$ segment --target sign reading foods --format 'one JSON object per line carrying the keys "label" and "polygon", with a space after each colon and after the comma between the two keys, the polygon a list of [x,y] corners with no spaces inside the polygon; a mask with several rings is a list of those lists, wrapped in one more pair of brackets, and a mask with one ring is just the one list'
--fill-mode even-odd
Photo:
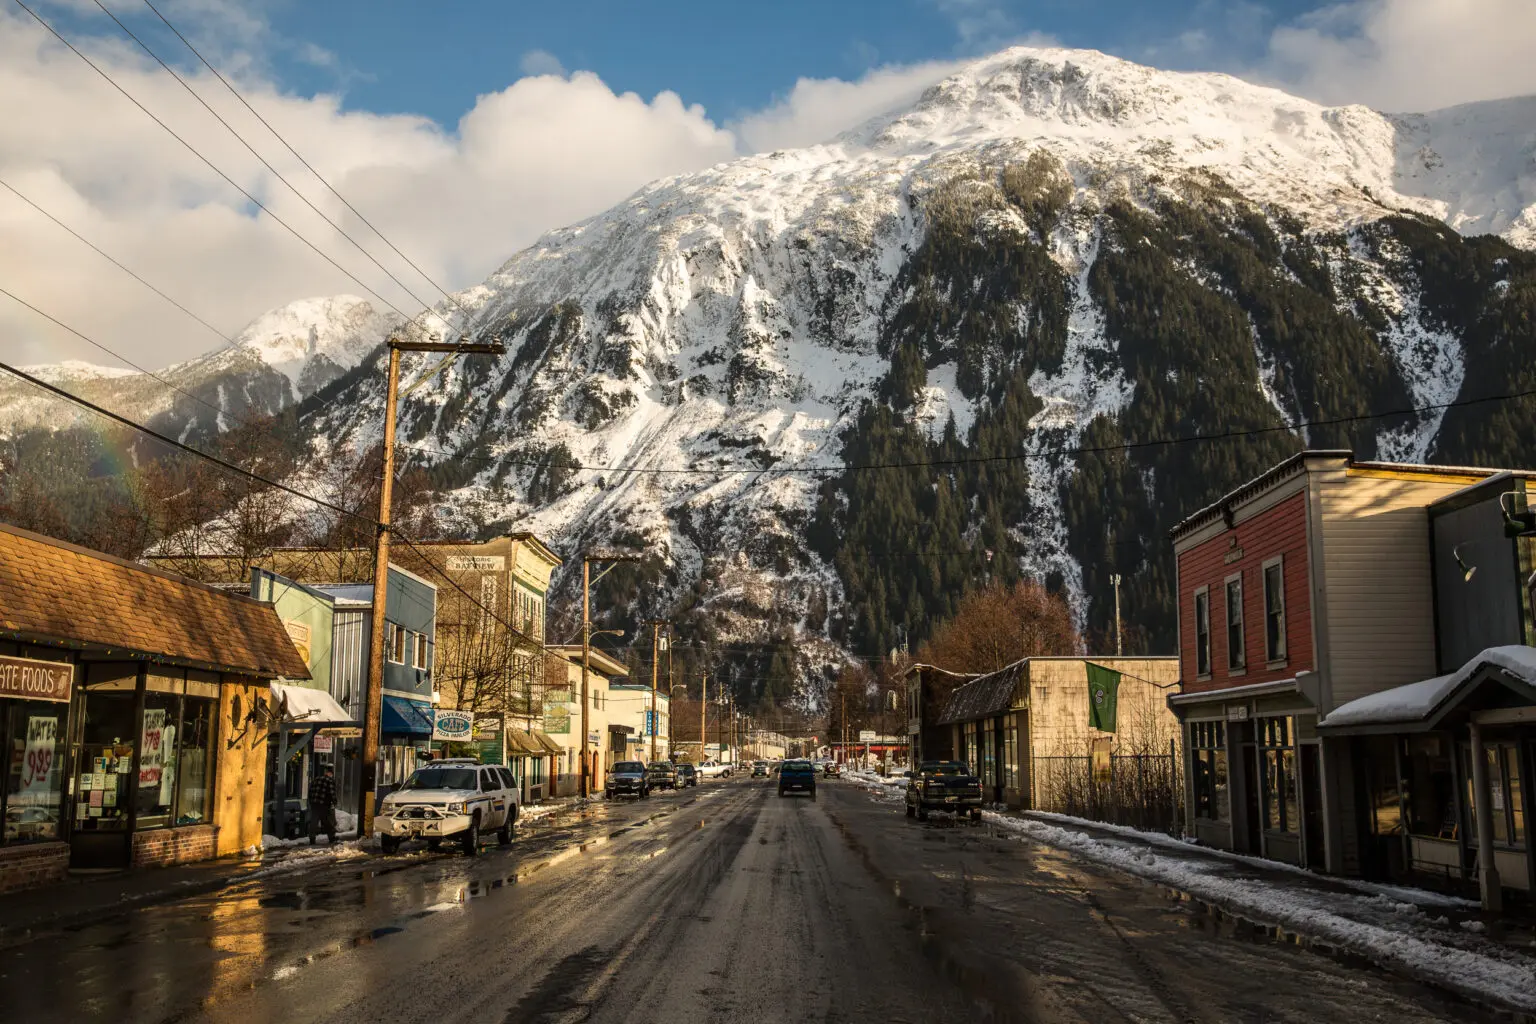
{"label": "sign reading foods", "polygon": [[0,697],[67,702],[71,697],[74,669],[73,664],[0,656]]}

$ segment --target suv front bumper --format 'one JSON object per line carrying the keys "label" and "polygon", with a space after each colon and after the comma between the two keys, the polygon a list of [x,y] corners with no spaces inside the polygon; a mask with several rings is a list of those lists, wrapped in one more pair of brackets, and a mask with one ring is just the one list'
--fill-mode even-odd
{"label": "suv front bumper", "polygon": [[375,830],[383,835],[402,838],[411,837],[438,838],[453,835],[467,830],[471,823],[471,816],[464,813],[417,817],[398,813],[391,815],[378,815],[375,820]]}

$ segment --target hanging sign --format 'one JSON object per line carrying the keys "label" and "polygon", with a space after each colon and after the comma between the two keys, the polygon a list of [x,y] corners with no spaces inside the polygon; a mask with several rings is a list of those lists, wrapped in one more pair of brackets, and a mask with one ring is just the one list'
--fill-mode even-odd
{"label": "hanging sign", "polygon": [[467,742],[471,740],[473,731],[473,713],[449,709],[435,709],[432,739],[436,741]]}
{"label": "hanging sign", "polygon": [[74,668],[73,664],[0,656],[0,697],[67,702],[71,696]]}

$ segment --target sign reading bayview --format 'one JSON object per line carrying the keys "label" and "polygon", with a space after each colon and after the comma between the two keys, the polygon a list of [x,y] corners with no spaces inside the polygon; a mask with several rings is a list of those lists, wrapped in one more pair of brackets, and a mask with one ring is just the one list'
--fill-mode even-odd
{"label": "sign reading bayview", "polygon": [[473,729],[473,713],[448,709],[435,709],[432,740],[467,742],[471,740]]}
{"label": "sign reading bayview", "polygon": [[0,656],[0,697],[67,702],[71,696],[74,668],[73,664]]}

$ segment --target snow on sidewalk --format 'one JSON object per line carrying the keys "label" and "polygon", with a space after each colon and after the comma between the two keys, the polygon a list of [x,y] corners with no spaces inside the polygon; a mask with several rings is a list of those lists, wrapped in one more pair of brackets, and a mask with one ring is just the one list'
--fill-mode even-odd
{"label": "snow on sidewalk", "polygon": [[1466,901],[1418,890],[1320,877],[1253,858],[1226,855],[1167,836],[1054,815],[1051,822],[988,811],[983,819],[1013,837],[1068,851],[1087,860],[1174,888],[1234,914],[1279,927],[1478,1000],[1526,1012],[1536,1011],[1536,959],[1483,936],[1482,922],[1470,919],[1455,923],[1443,910],[1467,907]]}

